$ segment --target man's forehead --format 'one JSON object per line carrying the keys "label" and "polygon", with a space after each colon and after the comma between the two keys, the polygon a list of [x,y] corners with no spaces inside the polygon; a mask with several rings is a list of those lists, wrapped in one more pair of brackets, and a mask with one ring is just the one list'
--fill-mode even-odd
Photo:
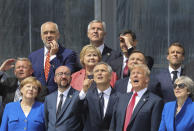
{"label": "man's forehead", "polygon": [[95,65],[94,70],[100,69],[104,69],[107,70],[107,66],[103,64],[101,64],[96,66]]}
{"label": "man's forehead", "polygon": [[57,68],[55,72],[57,73],[60,72],[66,72],[70,73],[71,72],[69,68],[65,66],[61,66]]}

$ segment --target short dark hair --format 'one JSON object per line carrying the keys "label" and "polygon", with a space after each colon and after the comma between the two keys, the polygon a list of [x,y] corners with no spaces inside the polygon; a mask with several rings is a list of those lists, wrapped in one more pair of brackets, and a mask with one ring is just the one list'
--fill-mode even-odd
{"label": "short dark hair", "polygon": [[133,41],[137,40],[136,39],[136,35],[133,31],[128,29],[129,30],[124,30],[118,34],[120,35],[118,36],[127,35],[125,34],[130,34],[132,37]]}
{"label": "short dark hair", "polygon": [[183,52],[183,57],[185,54],[185,50],[183,46],[183,45],[178,42],[174,42],[168,47],[168,51],[167,54],[169,54],[169,51],[170,47],[175,46],[182,48]]}

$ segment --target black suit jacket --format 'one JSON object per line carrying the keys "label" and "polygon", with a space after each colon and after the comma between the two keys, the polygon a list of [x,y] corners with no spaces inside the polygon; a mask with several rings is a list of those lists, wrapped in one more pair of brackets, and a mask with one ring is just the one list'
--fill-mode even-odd
{"label": "black suit jacket", "polygon": [[[174,94],[173,87],[173,85],[170,73],[168,68],[164,69],[160,69],[159,72],[156,73],[151,75],[149,85],[148,87],[150,91],[161,97],[165,103],[167,102],[176,100],[176,98]],[[183,75],[183,70],[182,68],[181,75]]]}
{"label": "black suit jacket", "polygon": [[130,77],[125,77],[124,79],[120,79],[116,81],[115,86],[116,87],[114,87],[116,91],[121,93],[124,94],[122,93],[127,93],[127,89],[129,78]]}
{"label": "black suit jacket", "polygon": [[[152,93],[148,91],[146,91],[137,104],[133,112],[131,119],[127,128],[127,131],[156,131],[158,130],[161,118],[161,115],[163,107],[163,103],[161,98]],[[120,97],[116,107],[114,111],[113,117],[112,118],[110,131],[123,131],[123,129],[125,118],[126,111],[127,107],[132,95],[132,93],[126,93],[128,94],[124,94]]]}
{"label": "black suit jacket", "polygon": [[194,61],[191,62],[184,66],[183,75],[185,75],[189,77],[194,81]]}
{"label": "black suit jacket", "polygon": [[120,55],[120,53],[116,51],[113,50],[106,45],[104,43],[104,48],[102,54],[102,61],[106,62],[106,63],[110,64],[111,61],[119,57]]}
{"label": "black suit jacket", "polygon": [[115,92],[115,91],[113,88],[112,90],[109,98],[108,105],[106,112],[106,113],[103,119],[101,119],[100,111],[99,100],[98,102],[99,97],[98,95],[97,88],[90,88],[87,93],[86,97],[84,100],[80,100],[79,105],[79,111],[81,108],[81,113],[83,114],[85,118],[84,119],[84,127],[83,131],[103,131],[107,130],[108,131],[112,117],[113,109],[119,96],[119,93]]}

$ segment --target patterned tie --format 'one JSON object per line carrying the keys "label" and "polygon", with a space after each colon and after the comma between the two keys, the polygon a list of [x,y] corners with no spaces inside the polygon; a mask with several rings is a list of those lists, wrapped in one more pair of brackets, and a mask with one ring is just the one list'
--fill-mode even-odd
{"label": "patterned tie", "polygon": [[60,94],[60,100],[58,106],[56,115],[60,115],[59,114],[61,110],[63,99],[63,94]]}
{"label": "patterned tie", "polygon": [[135,101],[137,94],[138,93],[134,93],[128,106],[126,112],[125,121],[123,131],[126,131],[131,118],[133,112],[134,104],[135,106]]}
{"label": "patterned tie", "polygon": [[103,119],[104,115],[104,93],[102,92],[100,93],[99,94],[99,99],[100,109],[101,119]]}
{"label": "patterned tie", "polygon": [[172,71],[173,76],[173,80],[172,81],[174,85],[174,82],[177,78],[178,76],[177,75],[178,71]]}
{"label": "patterned tie", "polygon": [[49,50],[46,57],[45,66],[45,77],[46,81],[47,81],[50,68],[50,54]]}
{"label": "patterned tie", "polygon": [[123,78],[127,76],[128,76],[128,68],[127,63],[128,65],[128,59],[124,62],[126,62],[126,64],[123,71]]}

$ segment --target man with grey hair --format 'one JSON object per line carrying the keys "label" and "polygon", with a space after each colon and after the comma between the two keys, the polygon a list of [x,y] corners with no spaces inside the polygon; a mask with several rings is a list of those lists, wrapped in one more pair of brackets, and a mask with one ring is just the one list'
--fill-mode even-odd
{"label": "man with grey hair", "polygon": [[[112,116],[113,108],[115,104],[118,99],[118,94],[112,87],[111,89],[110,83],[112,71],[111,67],[107,64],[103,62],[100,62],[95,66],[93,70],[94,78],[92,79],[85,79],[83,84],[83,88],[79,95],[79,100],[80,100],[78,108],[80,112],[84,117],[85,115],[84,127],[83,131],[101,131],[108,130],[109,128]],[[91,85],[93,81],[96,83],[96,87],[92,87]]]}
{"label": "man with grey hair", "polygon": [[[0,94],[2,97],[3,101],[3,105],[4,105],[10,102],[14,101],[18,101],[22,99],[22,97],[20,91],[20,82],[24,79],[30,76],[32,76],[33,71],[31,62],[30,61],[28,58],[17,58],[16,60],[14,59],[8,59],[4,61],[0,67]],[[43,87],[38,98],[39,101],[43,101],[44,99],[43,97],[47,95],[47,89],[44,87]],[[9,69],[13,68],[14,66],[14,73],[15,77],[7,77],[5,71],[9,70]],[[15,67],[14,65],[15,62]]]}
{"label": "man with grey hair", "polygon": [[54,81],[54,73],[57,68],[62,65],[64,65],[70,68],[71,72],[74,72],[76,67],[76,56],[75,52],[69,49],[62,47],[58,42],[60,35],[57,24],[49,21],[41,25],[41,37],[44,44],[44,48],[42,48],[36,51],[31,53],[29,56],[29,58],[32,63],[32,67],[34,71],[33,73],[36,78],[40,81],[42,85],[47,87],[50,93],[56,90],[57,88],[57,86],[55,82]]}
{"label": "man with grey hair", "polygon": [[96,20],[94,20],[90,22],[88,26],[88,30],[87,34],[89,39],[90,39],[90,44],[92,44],[99,49],[102,55],[102,61],[109,63],[113,60],[120,56],[120,53],[113,50],[107,46],[104,42],[104,38],[106,34],[106,25],[104,21]]}

